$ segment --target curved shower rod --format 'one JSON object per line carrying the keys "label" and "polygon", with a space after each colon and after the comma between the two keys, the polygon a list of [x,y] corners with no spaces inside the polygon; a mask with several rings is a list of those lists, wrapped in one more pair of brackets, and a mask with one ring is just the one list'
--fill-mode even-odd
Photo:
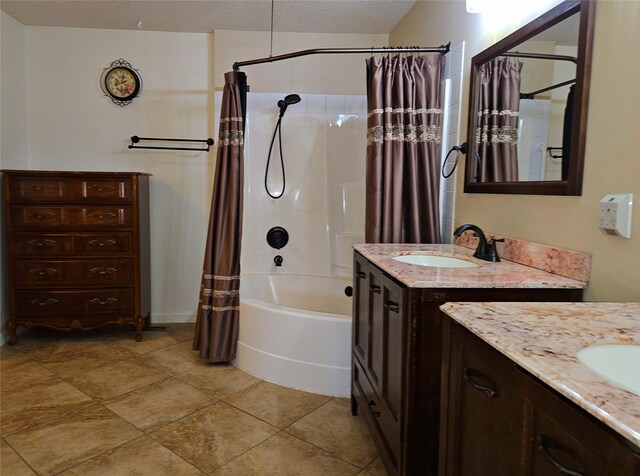
{"label": "curved shower rod", "polygon": [[304,50],[273,56],[238,62],[233,64],[233,70],[237,71],[240,67],[277,61],[315,54],[329,54],[386,53],[408,53],[431,52],[438,52],[444,55],[450,51],[451,41],[445,45],[437,47],[422,47],[418,46],[404,47],[383,47],[361,48],[333,48],[311,49]]}

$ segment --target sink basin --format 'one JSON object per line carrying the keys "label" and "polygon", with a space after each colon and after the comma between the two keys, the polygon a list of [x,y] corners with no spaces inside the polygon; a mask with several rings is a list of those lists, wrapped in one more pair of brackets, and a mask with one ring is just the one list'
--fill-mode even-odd
{"label": "sink basin", "polygon": [[412,254],[410,255],[404,255],[393,257],[394,260],[405,263],[422,266],[444,268],[463,268],[476,267],[476,264],[466,260],[446,256],[430,255]]}
{"label": "sink basin", "polygon": [[640,395],[640,345],[620,344],[609,344],[605,345],[596,345],[582,349],[577,354],[580,361],[596,373],[638,395]]}

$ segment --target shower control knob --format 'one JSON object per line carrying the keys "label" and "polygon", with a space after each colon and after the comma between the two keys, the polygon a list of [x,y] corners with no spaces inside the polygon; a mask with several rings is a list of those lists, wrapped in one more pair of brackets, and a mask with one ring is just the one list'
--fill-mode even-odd
{"label": "shower control knob", "polygon": [[288,232],[282,227],[278,226],[274,226],[268,231],[267,236],[267,242],[271,247],[279,250],[284,247],[288,243],[289,237]]}

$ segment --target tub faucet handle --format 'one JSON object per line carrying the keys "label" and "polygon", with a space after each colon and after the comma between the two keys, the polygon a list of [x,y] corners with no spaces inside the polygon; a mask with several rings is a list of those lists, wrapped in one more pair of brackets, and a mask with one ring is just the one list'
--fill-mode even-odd
{"label": "tub faucet handle", "polygon": [[274,262],[275,266],[280,267],[282,266],[283,258],[281,255],[276,255],[274,258]]}

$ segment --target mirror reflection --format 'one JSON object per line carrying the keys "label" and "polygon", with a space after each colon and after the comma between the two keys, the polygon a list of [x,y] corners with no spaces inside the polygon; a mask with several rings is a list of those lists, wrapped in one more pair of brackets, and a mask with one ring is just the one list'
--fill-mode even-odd
{"label": "mirror reflection", "polygon": [[467,179],[465,188],[466,192],[580,194],[590,58],[589,50],[592,21],[586,3],[573,0],[565,2],[473,58],[468,139],[470,148],[467,160]]}

